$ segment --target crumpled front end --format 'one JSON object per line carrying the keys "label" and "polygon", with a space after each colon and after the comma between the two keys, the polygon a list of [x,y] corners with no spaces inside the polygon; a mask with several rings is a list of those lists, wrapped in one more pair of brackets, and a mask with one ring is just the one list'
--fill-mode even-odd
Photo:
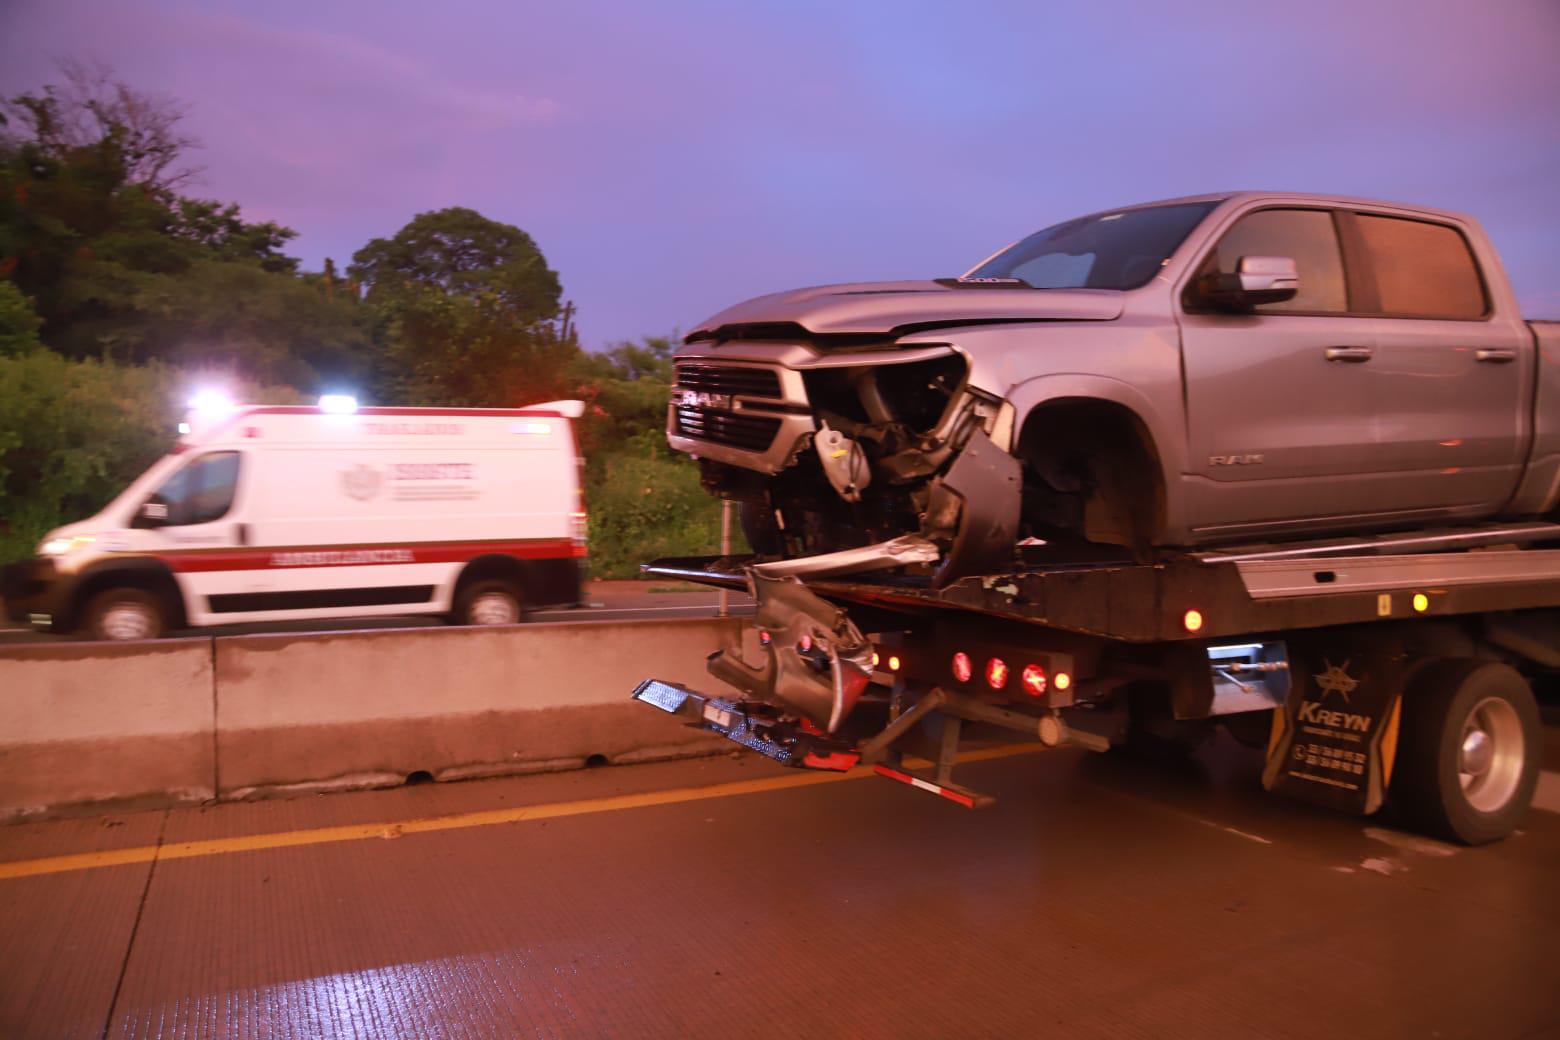
{"label": "crumpled front end", "polygon": [[936,546],[939,559],[919,565],[941,581],[1006,564],[1017,536],[1022,482],[1019,463],[1001,447],[1010,437],[1011,414],[1000,398],[969,385],[967,357],[948,344],[860,346],[828,352],[800,342],[697,344],[679,356],[668,416],[669,443],[699,460],[706,489],[741,504],[744,532],[756,553],[786,560],[889,542],[913,534]]}

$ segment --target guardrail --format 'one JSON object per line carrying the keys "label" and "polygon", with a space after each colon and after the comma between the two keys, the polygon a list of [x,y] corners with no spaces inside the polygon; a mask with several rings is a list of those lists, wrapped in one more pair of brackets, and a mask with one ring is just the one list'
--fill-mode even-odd
{"label": "guardrail", "polygon": [[332,789],[394,785],[421,771],[441,780],[579,767],[593,760],[621,763],[699,754],[719,749],[724,742],[630,703],[628,693],[646,675],[694,684],[703,679],[706,654],[739,638],[740,623],[730,618],[616,623],[544,623],[492,629],[462,628],[206,637],[134,644],[86,643],[0,647],[0,818],[14,818],[82,804],[152,805],[248,797],[264,791]]}

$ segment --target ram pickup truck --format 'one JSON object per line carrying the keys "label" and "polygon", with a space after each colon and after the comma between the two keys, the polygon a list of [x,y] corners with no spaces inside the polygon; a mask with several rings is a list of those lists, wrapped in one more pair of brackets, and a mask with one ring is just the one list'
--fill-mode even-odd
{"label": "ram pickup truck", "polygon": [[932,551],[904,556],[930,571],[934,585],[1007,566],[1021,544],[1105,546],[1143,562],[1166,549],[1555,515],[1560,494],[1560,323],[1524,322],[1490,240],[1469,217],[1398,204],[1316,195],[1238,192],[1130,206],[1055,224],[1000,251],[957,278],[817,287],[759,297],[717,314],[691,331],[679,352],[667,424],[671,446],[698,458],[707,490],[740,503],[744,533],[759,553],[788,560],[909,542]]}

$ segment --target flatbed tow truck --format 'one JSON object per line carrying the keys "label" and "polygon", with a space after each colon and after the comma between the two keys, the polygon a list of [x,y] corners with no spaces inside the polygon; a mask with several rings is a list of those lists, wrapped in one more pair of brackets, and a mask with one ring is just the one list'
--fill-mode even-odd
{"label": "flatbed tow truck", "polygon": [[995,728],[1042,742],[1105,751],[1121,745],[1192,748],[1218,724],[1241,742],[1266,749],[1265,788],[1339,810],[1368,815],[1390,802],[1397,817],[1428,834],[1473,845],[1497,840],[1515,829],[1532,800],[1540,765],[1540,720],[1531,682],[1560,670],[1560,524],[1534,522],[1184,553],[1143,565],[1126,560],[1070,560],[1050,546],[1025,548],[1012,569],[936,586],[902,565],[929,562],[936,549],[914,536],[824,556],[769,562],[741,556],[662,559],[643,567],[651,575],[750,591],[757,605],[750,634],[710,655],[708,669],[737,692],[718,696],[650,678],[632,696],[790,767],[833,770],[871,765],[879,774],[974,809],[993,800],[952,780],[956,755],[968,733]]}

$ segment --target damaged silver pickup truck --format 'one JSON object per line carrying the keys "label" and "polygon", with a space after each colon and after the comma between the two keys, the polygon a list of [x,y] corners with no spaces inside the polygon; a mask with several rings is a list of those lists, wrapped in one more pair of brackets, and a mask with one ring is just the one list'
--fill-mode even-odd
{"label": "damaged silver pickup truck", "polygon": [[1349,198],[1245,192],[1151,203],[1073,219],[1024,238],[954,279],[824,286],[760,297],[721,312],[692,331],[678,355],[667,428],[671,446],[698,458],[707,490],[740,503],[744,531],[756,552],[797,565],[773,573],[809,574],[805,560],[824,554],[857,570],[909,565],[927,570],[936,584],[1008,566],[1021,543],[1102,547],[1144,563],[1161,548],[1407,528],[1480,519],[1553,515],[1560,497],[1560,324],[1523,322],[1495,251],[1476,221],[1455,214]]}

